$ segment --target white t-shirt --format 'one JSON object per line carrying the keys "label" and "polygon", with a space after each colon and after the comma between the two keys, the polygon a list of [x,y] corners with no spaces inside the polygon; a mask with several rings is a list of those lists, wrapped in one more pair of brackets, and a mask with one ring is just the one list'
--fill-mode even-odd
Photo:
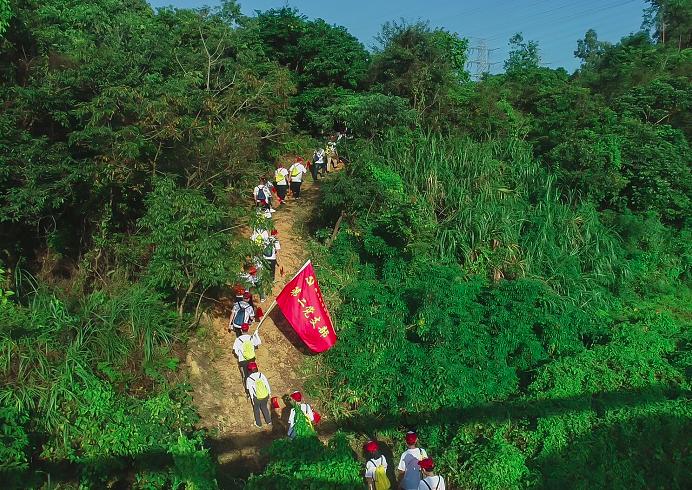
{"label": "white t-shirt", "polygon": [[272,253],[270,255],[266,255],[263,249],[263,255],[265,259],[270,260],[277,260],[277,253],[281,248],[279,240],[275,238],[270,238],[264,242],[263,246],[266,247],[273,243],[272,249]]}
{"label": "white t-shirt", "polygon": [[279,168],[275,170],[275,184],[278,185],[288,185],[288,177],[289,173],[287,169],[282,167]]}
{"label": "white t-shirt", "polygon": [[258,196],[258,195],[261,189],[263,191],[265,196],[264,201],[265,199],[268,203],[271,199],[271,188],[269,184],[261,184],[256,186],[253,190],[253,194],[255,201],[256,201],[260,200]]}
{"label": "white t-shirt", "polygon": [[271,388],[268,381],[267,377],[262,373],[257,372],[250,374],[246,380],[246,387],[252,398],[256,398],[256,388],[258,380],[262,380],[265,384],[269,393],[269,396],[271,396]]}
{"label": "white t-shirt", "polygon": [[376,468],[380,466],[384,466],[386,472],[387,465],[387,461],[384,455],[383,455],[378,458],[368,460],[366,463],[365,478],[374,479],[375,475]]}
{"label": "white t-shirt", "polygon": [[250,240],[254,243],[259,246],[262,246],[268,239],[269,241],[269,232],[266,230],[254,230],[252,236],[251,234]]}
{"label": "white t-shirt", "polygon": [[[302,163],[297,162],[292,164],[289,170],[289,175],[291,180],[295,182],[302,182],[303,175],[308,171]],[[298,172],[298,176],[294,176],[296,172]]]}
{"label": "white t-shirt", "polygon": [[[309,404],[305,403],[301,403],[299,406],[310,422],[314,421],[314,414],[312,409]],[[289,434],[290,434],[295,423],[295,408],[292,408],[290,413],[288,422],[289,426]]]}
{"label": "white t-shirt", "polygon": [[420,481],[420,483],[417,490],[446,490],[446,486],[443,478],[438,475],[427,477]]}
{"label": "white t-shirt", "polygon": [[247,360],[243,355],[243,344],[247,341],[251,341],[254,347],[257,348],[261,343],[261,341],[258,334],[256,333],[252,335],[246,334],[240,335],[235,341],[233,345],[233,350],[237,357],[238,357],[239,361],[243,361]]}
{"label": "white t-shirt", "polygon": [[398,470],[405,472],[404,478],[402,480],[400,487],[405,490],[418,490],[420,481],[421,481],[420,470],[418,463],[421,460],[427,457],[425,450],[420,448],[416,448],[412,449],[407,449],[401,456],[400,461],[398,466]]}
{"label": "white t-shirt", "polygon": [[234,320],[239,313],[241,309],[244,311],[244,315],[242,319],[242,323],[251,323],[255,316],[254,308],[247,302],[243,300],[244,301],[235,302],[231,312],[229,324],[229,328],[240,328],[240,326],[235,324]]}
{"label": "white t-shirt", "polygon": [[320,164],[324,163],[325,151],[324,149],[320,149],[315,152],[314,156],[314,160],[316,164]]}

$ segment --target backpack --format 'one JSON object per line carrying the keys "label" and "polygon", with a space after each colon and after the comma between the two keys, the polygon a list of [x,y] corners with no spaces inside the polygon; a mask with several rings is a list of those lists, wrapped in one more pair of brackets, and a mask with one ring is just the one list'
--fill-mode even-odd
{"label": "backpack", "polygon": [[[386,473],[386,468],[383,464],[377,465],[375,463],[375,459],[369,461],[375,466],[374,477],[375,490],[390,490],[391,486],[389,479]],[[381,461],[381,458],[377,461]]]}
{"label": "backpack", "polygon": [[280,169],[277,169],[275,173],[275,180],[277,185],[284,185],[286,181],[286,179],[285,175],[281,172],[280,173]]}
{"label": "backpack", "polygon": [[291,168],[291,177],[298,177],[301,173],[301,172],[297,165],[294,164]]}
{"label": "backpack", "polygon": [[[442,480],[442,477],[438,475],[438,479],[435,489],[438,489]],[[428,488],[429,490],[433,490],[431,486],[423,479],[420,481],[425,484]]]}
{"label": "backpack", "polygon": [[242,326],[243,323],[245,323],[245,314],[247,307],[240,306],[240,302],[236,303],[239,307],[238,311],[235,316],[233,320],[233,324],[238,327]]}
{"label": "backpack", "polygon": [[255,348],[251,337],[250,339],[243,342],[242,347],[242,353],[245,360],[253,359],[255,356]]}
{"label": "backpack", "polygon": [[258,400],[262,400],[266,399],[269,395],[269,391],[266,383],[263,381],[261,375],[255,380],[255,395]]}
{"label": "backpack", "polygon": [[257,194],[257,200],[260,201],[266,201],[267,199],[266,193],[265,191],[265,187],[260,187]]}
{"label": "backpack", "polygon": [[271,257],[273,255],[274,251],[275,242],[271,239],[267,241],[264,249],[263,254],[265,258]]}

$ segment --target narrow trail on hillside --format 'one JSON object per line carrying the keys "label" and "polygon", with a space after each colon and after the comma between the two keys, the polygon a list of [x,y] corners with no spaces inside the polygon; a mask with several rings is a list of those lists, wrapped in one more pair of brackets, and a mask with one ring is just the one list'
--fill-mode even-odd
{"label": "narrow trail on hillside", "polygon": [[[221,480],[246,477],[251,472],[259,472],[265,464],[260,451],[274,440],[286,436],[288,412],[281,400],[281,409],[273,412],[273,428],[255,428],[251,403],[247,400],[236,357],[231,350],[236,335],[227,331],[233,298],[220,298],[220,306],[211,319],[212,328],[201,338],[190,340],[187,358],[194,403],[201,417],[198,426],[209,431],[213,451],[218,460]],[[305,246],[307,232],[304,228],[319,197],[319,187],[306,175],[299,200],[291,200],[279,207],[273,217],[281,247],[278,257],[276,280],[272,292],[260,306],[266,311],[284,286],[304,263],[308,256]],[[291,330],[277,307],[262,324],[259,332],[262,344],[255,354],[259,368],[269,379],[273,395],[280,398],[294,390],[303,390],[303,379],[298,371],[306,353],[291,335]],[[284,277],[279,272],[283,267]]]}

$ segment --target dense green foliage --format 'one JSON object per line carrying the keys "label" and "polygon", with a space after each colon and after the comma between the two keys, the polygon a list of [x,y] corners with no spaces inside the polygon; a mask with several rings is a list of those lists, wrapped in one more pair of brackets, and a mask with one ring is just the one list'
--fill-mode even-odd
{"label": "dense green foliage", "polygon": [[[471,82],[465,69],[468,41],[461,36],[423,24],[385,23],[372,53],[345,29],[285,8],[243,16],[234,0],[223,1],[218,9],[151,9],[145,1],[0,0],[0,325],[0,467],[6,486],[53,487],[216,488],[216,470],[178,364],[209,297],[221,295],[250,251],[239,230],[248,222],[247,189],[281,157],[309,152],[315,139],[348,127],[350,136],[339,150],[350,162],[345,172],[325,181],[315,221],[314,257],[340,339],[330,352],[308,361],[315,369],[308,385],[341,430],[326,445],[311,434],[271,444],[264,473],[248,477],[247,488],[357,489],[362,479],[356,449],[365,437],[378,437],[398,458],[402,431],[414,426],[452,488],[690,488],[690,294],[692,183],[690,172],[690,5],[680,0],[650,0],[642,31],[613,44],[602,42],[592,29],[575,46],[583,65],[573,74],[540,66],[540,46],[518,34],[512,37],[504,73]],[[340,215],[343,224],[332,242],[332,228]]]}
{"label": "dense green foliage", "polygon": [[294,440],[281,440],[276,442],[270,447],[269,454],[271,461],[263,474],[250,478],[246,488],[253,490],[285,490],[297,488],[315,490],[348,490],[359,487],[361,481],[360,472],[360,465],[355,459],[352,451],[344,434],[336,434],[330,441],[328,447],[324,446],[316,436],[299,436]]}

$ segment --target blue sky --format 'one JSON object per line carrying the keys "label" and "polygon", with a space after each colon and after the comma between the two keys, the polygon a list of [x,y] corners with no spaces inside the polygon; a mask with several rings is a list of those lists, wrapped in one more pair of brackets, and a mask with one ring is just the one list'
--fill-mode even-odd
{"label": "blue sky", "polygon": [[[418,0],[344,0],[340,1],[316,0],[240,0],[243,12],[250,15],[255,11],[286,6],[295,7],[310,18],[320,17],[331,23],[345,26],[369,48],[375,43],[374,37],[384,22],[403,18],[409,21],[428,20],[432,26],[445,28],[469,39],[471,46],[478,46],[484,39],[488,48],[497,48],[490,52],[490,61],[496,63],[491,71],[500,71],[507,56],[507,41],[516,31],[522,31],[525,38],[539,42],[543,64],[553,68],[561,66],[572,72],[579,64],[573,55],[577,41],[590,27],[596,30],[600,40],[615,42],[625,35],[640,29],[643,9],[648,5],[644,0]],[[216,6],[218,0],[149,0],[153,6],[199,7],[205,5]]]}

